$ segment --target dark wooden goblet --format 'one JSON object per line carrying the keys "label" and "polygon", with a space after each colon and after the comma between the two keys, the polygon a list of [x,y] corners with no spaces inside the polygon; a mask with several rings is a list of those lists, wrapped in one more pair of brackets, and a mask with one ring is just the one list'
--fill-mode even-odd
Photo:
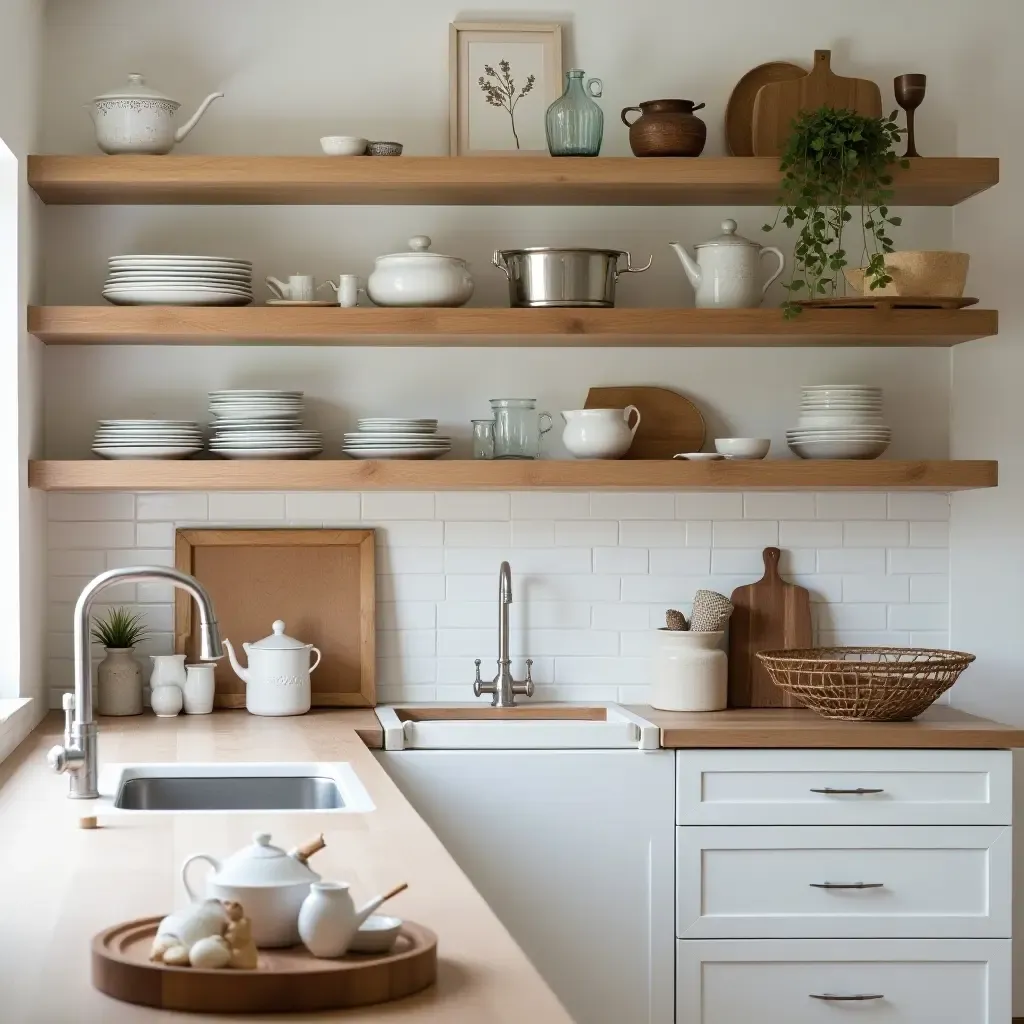
{"label": "dark wooden goblet", "polygon": [[894,85],[895,97],[898,104],[907,114],[907,147],[904,157],[919,157],[915,143],[914,121],[915,111],[924,99],[926,90],[926,74],[904,74],[894,77]]}

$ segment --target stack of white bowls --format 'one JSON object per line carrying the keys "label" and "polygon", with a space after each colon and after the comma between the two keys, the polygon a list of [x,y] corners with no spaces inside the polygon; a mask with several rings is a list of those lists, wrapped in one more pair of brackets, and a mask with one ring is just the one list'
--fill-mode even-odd
{"label": "stack of white bowls", "polygon": [[343,452],[356,459],[436,459],[451,451],[451,438],[436,434],[438,423],[435,419],[381,418],[363,418],[358,421],[358,431],[344,434]]}
{"label": "stack of white bowls", "polygon": [[814,385],[803,387],[799,425],[786,433],[790,450],[803,459],[874,459],[883,454],[890,444],[891,432],[882,417],[882,388],[862,385]]}
{"label": "stack of white bowls", "polygon": [[116,305],[152,305],[240,306],[252,303],[252,264],[248,261],[230,258],[183,255],[126,255],[111,258],[108,262],[108,277],[103,290],[104,298]]}
{"label": "stack of white bowls", "polygon": [[226,458],[239,459],[303,459],[320,454],[323,450],[322,436],[318,431],[302,429],[303,395],[302,391],[263,390],[229,390],[212,392],[209,396],[210,410],[214,417],[210,447],[211,451]]}
{"label": "stack of white bowls", "polygon": [[100,420],[94,439],[92,451],[104,459],[179,459],[188,458],[203,450],[203,437],[198,424],[192,421],[149,419],[127,419],[123,420]]}

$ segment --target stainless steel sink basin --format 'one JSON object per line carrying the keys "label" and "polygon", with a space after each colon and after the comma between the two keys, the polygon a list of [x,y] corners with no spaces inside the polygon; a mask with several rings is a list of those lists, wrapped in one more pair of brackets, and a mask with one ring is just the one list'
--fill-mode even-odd
{"label": "stainless steel sink basin", "polygon": [[177,812],[218,813],[275,812],[363,813],[374,810],[374,804],[349,763],[247,763],[106,765],[101,771],[99,788],[101,800],[114,812]]}

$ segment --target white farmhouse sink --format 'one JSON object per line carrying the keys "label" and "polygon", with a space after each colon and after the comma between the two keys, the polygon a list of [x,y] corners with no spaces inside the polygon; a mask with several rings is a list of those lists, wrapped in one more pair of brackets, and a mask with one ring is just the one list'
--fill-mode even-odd
{"label": "white farmhouse sink", "polygon": [[495,708],[485,705],[420,705],[380,706],[375,709],[384,731],[384,750],[434,749],[439,750],[477,749],[606,749],[616,748],[659,749],[659,729],[615,703],[584,704],[526,704],[510,708]]}
{"label": "white farmhouse sink", "polygon": [[100,793],[98,809],[105,813],[242,813],[265,812],[314,813],[366,813],[376,808],[349,762],[215,763],[177,763],[109,764],[101,768],[98,788]]}

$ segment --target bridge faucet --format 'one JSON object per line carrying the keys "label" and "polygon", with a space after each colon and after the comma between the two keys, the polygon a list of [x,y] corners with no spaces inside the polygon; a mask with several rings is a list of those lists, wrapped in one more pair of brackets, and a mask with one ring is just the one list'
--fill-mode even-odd
{"label": "bridge faucet", "polygon": [[48,752],[47,759],[56,772],[70,774],[69,799],[96,799],[98,795],[97,725],[94,721],[90,634],[90,609],[95,596],[110,585],[131,582],[156,581],[168,582],[190,594],[198,606],[200,614],[200,659],[217,660],[223,656],[218,627],[210,596],[204,587],[191,576],[171,568],[155,566],[141,566],[110,570],[95,577],[81,592],[74,611],[74,637],[75,683],[74,695],[66,694],[64,698],[65,728],[63,745],[56,745]]}
{"label": "bridge faucet", "polygon": [[526,660],[527,674],[524,682],[515,681],[511,672],[511,662],[509,652],[509,607],[512,602],[511,570],[508,561],[503,561],[499,571],[499,634],[498,673],[491,682],[486,683],[481,680],[480,670],[481,660],[475,659],[476,675],[473,688],[475,697],[492,693],[491,707],[515,707],[515,696],[521,694],[531,697],[535,691],[532,676],[532,659]]}

